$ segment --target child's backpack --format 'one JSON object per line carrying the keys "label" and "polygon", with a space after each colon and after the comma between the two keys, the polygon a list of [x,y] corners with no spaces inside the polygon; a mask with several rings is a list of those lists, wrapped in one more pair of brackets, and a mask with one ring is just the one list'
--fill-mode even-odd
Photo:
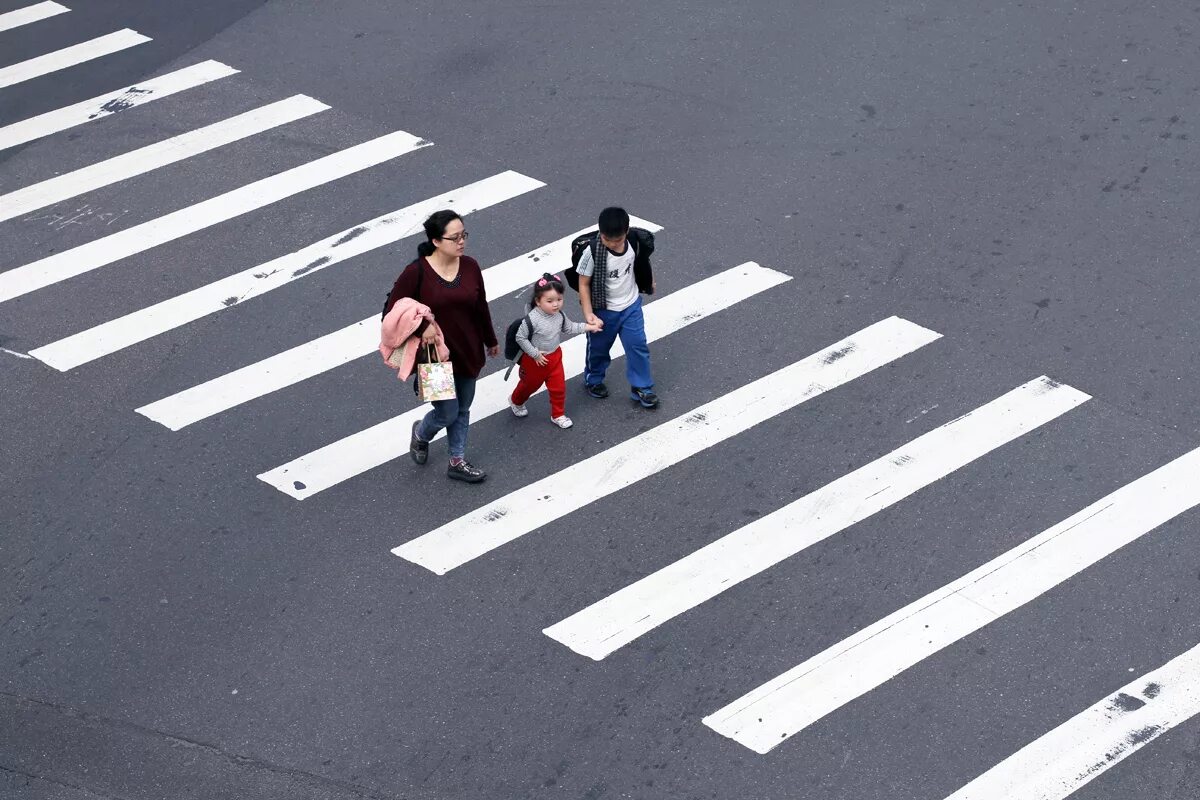
{"label": "child's backpack", "polygon": [[[510,323],[506,330],[504,346],[504,357],[510,364],[504,375],[504,380],[507,380],[512,370],[517,364],[523,351],[517,342],[516,336],[521,324],[526,324],[526,338],[531,338],[533,334],[533,326],[531,316],[528,314]],[[562,314],[561,330],[566,331],[566,316]]]}
{"label": "child's backpack", "polygon": [[[592,231],[580,235],[571,241],[571,267],[564,271],[564,278],[571,289],[578,291],[579,279],[577,268],[585,250],[593,247],[598,237],[598,231]],[[631,227],[628,232],[627,239],[634,250],[635,254],[648,256],[654,252],[654,236],[649,231],[641,228]]]}

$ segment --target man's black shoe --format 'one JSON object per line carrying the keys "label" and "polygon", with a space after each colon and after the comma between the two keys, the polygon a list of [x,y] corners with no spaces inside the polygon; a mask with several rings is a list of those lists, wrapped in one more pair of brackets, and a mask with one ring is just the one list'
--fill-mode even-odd
{"label": "man's black shoe", "polygon": [[591,397],[598,399],[603,399],[608,397],[609,393],[604,383],[597,384],[586,384],[585,386],[586,390]]}

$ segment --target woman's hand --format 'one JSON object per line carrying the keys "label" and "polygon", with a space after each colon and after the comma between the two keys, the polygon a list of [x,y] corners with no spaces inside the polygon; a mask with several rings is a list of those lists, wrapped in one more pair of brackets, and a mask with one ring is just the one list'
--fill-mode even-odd
{"label": "woman's hand", "polygon": [[547,365],[548,361],[544,354],[540,353],[534,358],[535,363],[539,366],[543,367]]}
{"label": "woman's hand", "polygon": [[495,357],[499,356],[500,352],[500,346],[497,344],[487,348],[487,353],[489,357]]}
{"label": "woman's hand", "polygon": [[432,345],[436,343],[436,331],[432,325],[429,325],[422,334],[421,341],[423,345]]}

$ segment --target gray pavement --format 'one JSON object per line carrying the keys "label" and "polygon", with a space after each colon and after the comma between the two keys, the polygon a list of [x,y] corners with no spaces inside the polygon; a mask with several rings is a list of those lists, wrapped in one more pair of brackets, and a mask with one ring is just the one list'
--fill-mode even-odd
{"label": "gray pavement", "polygon": [[[2,273],[398,129],[436,144],[0,304],[0,440],[0,796],[19,798],[775,798],[940,800],[1105,696],[1200,643],[1200,516],[1187,512],[759,755],[703,725],[701,719],[779,674],[1199,445],[1194,199],[1200,178],[1196,117],[1199,10],[1187,4],[746,3],[380,2],[64,3],[71,12],[0,34],[0,67],[128,26],[154,42],[0,90],[0,127],[212,58],[240,73],[0,153],[0,195],[301,92],[331,110],[0,224]],[[412,396],[370,355],[173,432],[133,410],[350,324],[376,311],[417,240],[384,246],[65,373],[23,353],[270,260],[372,218],[508,169],[547,185],[469,216],[470,252],[487,268],[589,225],[609,202],[662,225],[655,265],[661,298],[748,260],[793,277],[651,345],[662,409],[647,414],[618,396],[596,403],[569,382],[572,432],[499,413],[472,426],[470,456],[492,475],[482,487],[448,484],[436,463],[421,472],[402,457],[299,502],[255,476],[416,406]],[[582,608],[1044,373],[1092,396],[1087,403],[666,623],[600,662],[575,654],[541,631]],[[391,548],[772,372],[892,314],[942,333],[942,339],[440,577],[391,554]],[[1192,717],[1078,790],[1080,800],[1200,796],[1200,724]],[[511,292],[490,299],[497,328],[518,314],[524,299]],[[0,0],[1,14],[33,0]]]}

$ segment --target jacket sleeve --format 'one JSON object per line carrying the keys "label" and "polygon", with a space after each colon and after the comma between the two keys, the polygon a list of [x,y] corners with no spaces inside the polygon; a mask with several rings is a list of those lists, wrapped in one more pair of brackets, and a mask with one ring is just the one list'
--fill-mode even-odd
{"label": "jacket sleeve", "polygon": [[482,272],[477,262],[472,261],[478,284],[476,317],[479,321],[481,337],[486,347],[491,348],[499,345],[494,328],[486,295],[486,289]]}
{"label": "jacket sleeve", "polygon": [[566,335],[574,335],[586,332],[586,328],[585,323],[573,321],[563,313],[563,317],[566,323],[562,332]]}

